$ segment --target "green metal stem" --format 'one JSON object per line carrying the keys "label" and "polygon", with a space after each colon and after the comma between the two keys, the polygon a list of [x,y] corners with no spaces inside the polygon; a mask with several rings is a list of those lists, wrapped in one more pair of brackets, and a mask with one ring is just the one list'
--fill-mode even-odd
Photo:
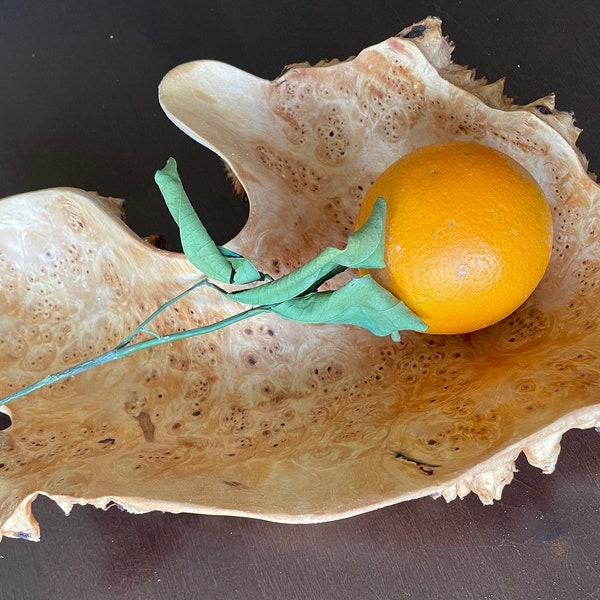
{"label": "green metal stem", "polygon": [[159,345],[189,338],[213,332],[270,310],[269,306],[261,306],[252,308],[212,324],[174,333],[154,337],[135,343],[130,342],[136,334],[145,329],[145,325],[168,306],[203,283],[199,283],[163,305],[114,348],[100,355],[49,375],[20,390],[0,399],[0,406],[29,394],[34,391],[101,365],[124,357],[136,352]]}

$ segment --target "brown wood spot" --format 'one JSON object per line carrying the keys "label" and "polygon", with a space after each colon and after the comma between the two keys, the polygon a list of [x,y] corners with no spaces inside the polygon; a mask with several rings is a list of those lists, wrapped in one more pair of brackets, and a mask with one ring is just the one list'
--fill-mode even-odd
{"label": "brown wood spot", "polygon": [[145,412],[141,412],[137,417],[135,417],[143,433],[146,442],[153,442],[154,440],[155,427],[152,422],[149,415]]}

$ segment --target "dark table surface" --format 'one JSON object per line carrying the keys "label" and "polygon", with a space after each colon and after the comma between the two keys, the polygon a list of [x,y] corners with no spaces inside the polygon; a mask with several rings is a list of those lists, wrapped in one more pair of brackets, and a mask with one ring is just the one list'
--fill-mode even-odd
{"label": "dark table surface", "polygon": [[[559,109],[573,111],[583,132],[579,142],[593,169],[600,169],[600,14],[594,1],[374,0],[362,4],[348,0],[294,1],[224,0],[218,1],[0,0],[0,197],[46,187],[69,185],[127,199],[128,224],[140,235],[159,232],[167,236],[169,249],[178,249],[177,233],[154,185],[153,172],[172,154],[186,172],[188,192],[203,203],[196,207],[219,242],[232,237],[244,223],[246,206],[233,196],[217,158],[182,134],[163,114],[157,102],[156,85],[170,68],[192,59],[211,58],[228,62],[265,78],[275,78],[286,63],[352,55],[428,15],[441,16],[445,31],[456,44],[455,61],[475,67],[491,79],[507,76],[507,93],[525,104],[554,90]],[[600,436],[592,430],[568,432],[555,474],[543,475],[520,458],[515,479],[494,506],[482,506],[475,496],[451,503],[425,498],[339,522],[306,526],[291,526],[237,518],[153,513],[135,516],[112,509],[105,512],[77,506],[69,517],[42,496],[33,505],[43,533],[39,544],[5,538],[0,544],[0,599],[182,599],[186,598],[277,599],[567,599],[600,598]]]}

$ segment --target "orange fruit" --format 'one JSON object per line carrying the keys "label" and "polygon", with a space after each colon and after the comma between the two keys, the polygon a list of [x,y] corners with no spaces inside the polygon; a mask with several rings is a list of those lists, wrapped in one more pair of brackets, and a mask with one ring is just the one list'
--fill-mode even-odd
{"label": "orange fruit", "polygon": [[487,146],[465,142],[431,144],[411,152],[390,166],[370,188],[360,208],[356,226],[365,222],[377,197],[386,199],[387,213],[385,232],[385,268],[369,271],[375,280],[400,299],[429,325],[428,333],[445,334],[465,333],[486,327],[504,318],[516,309],[530,296],[542,277],[549,262],[553,236],[551,212],[543,193],[531,175],[512,158]]}

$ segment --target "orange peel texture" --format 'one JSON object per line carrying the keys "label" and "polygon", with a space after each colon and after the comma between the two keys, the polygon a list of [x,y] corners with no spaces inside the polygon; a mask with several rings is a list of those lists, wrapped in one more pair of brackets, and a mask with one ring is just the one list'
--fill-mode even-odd
{"label": "orange peel texture", "polygon": [[428,333],[445,334],[467,333],[493,324],[509,315],[529,297],[543,276],[549,261],[553,243],[552,214],[544,195],[532,176],[510,157],[487,146],[468,142],[450,142],[425,146],[406,155],[387,169],[369,190],[358,214],[357,226],[365,222],[378,196],[386,199],[388,206],[385,237],[385,268],[369,271],[378,282],[402,300],[429,325]]}

